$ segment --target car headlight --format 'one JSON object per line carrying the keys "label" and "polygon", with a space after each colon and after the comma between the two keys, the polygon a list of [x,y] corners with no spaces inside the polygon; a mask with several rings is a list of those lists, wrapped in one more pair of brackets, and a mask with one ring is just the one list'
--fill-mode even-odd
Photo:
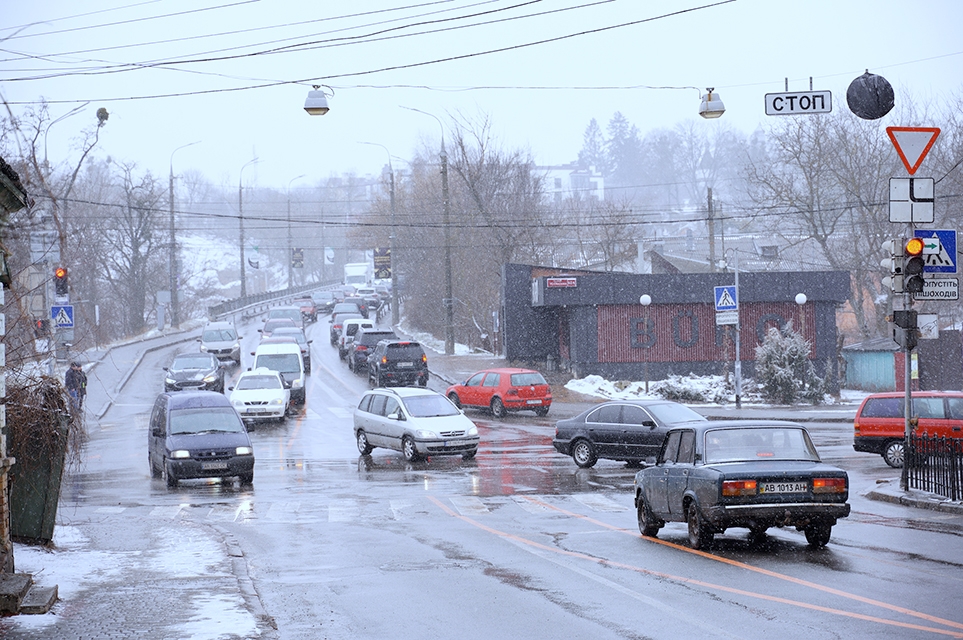
{"label": "car headlight", "polygon": [[176,383],[176,380],[170,377],[166,377],[168,378],[165,378],[165,383],[168,384],[172,385]]}
{"label": "car headlight", "polygon": [[253,451],[252,447],[246,446],[240,446],[236,448],[235,453],[237,455],[253,455]]}
{"label": "car headlight", "polygon": [[270,404],[275,405],[282,405],[283,403],[283,398],[276,398],[272,400]]}
{"label": "car headlight", "polygon": [[477,427],[473,425],[473,426],[469,428],[466,432],[466,435],[471,436],[476,436],[478,435],[478,431]]}
{"label": "car headlight", "polygon": [[186,450],[176,450],[171,452],[171,459],[185,459],[190,458],[190,451]]}
{"label": "car headlight", "polygon": [[294,389],[298,389],[302,387],[304,382],[300,379],[294,379],[291,386]]}
{"label": "car headlight", "polygon": [[203,381],[207,383],[215,382],[217,379],[217,375],[215,374],[209,374],[203,378]]}
{"label": "car headlight", "polygon": [[437,439],[438,437],[437,433],[429,430],[417,430],[416,434],[419,438],[426,439]]}
{"label": "car headlight", "polygon": [[238,407],[243,407],[244,405],[244,401],[242,400],[233,400],[232,398],[231,402],[233,406]]}
{"label": "car headlight", "polygon": [[200,350],[202,352],[206,352],[208,351],[208,347],[206,345],[202,344],[201,343]]}

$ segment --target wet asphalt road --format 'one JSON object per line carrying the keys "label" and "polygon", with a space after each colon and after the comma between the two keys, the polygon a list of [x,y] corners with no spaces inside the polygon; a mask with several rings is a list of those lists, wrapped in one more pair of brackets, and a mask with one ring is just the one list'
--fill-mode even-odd
{"label": "wet asphalt road", "polygon": [[[735,529],[719,536],[707,554],[687,549],[685,525],[668,524],[655,540],[640,537],[630,491],[635,470],[609,460],[583,471],[551,448],[554,421],[582,409],[577,405],[557,406],[546,419],[523,413],[498,421],[481,412],[466,412],[480,427],[482,445],[475,461],[444,457],[407,465],[396,452],[376,450],[368,458],[357,455],[351,428],[351,412],[368,383],[348,371],[328,342],[326,318],[309,328],[314,359],[306,410],[282,424],[259,426],[252,431],[257,461],[253,488],[241,489],[236,483],[186,482],[173,491],[148,475],[146,449],[146,415],[162,384],[162,368],[175,350],[194,350],[193,343],[149,354],[92,437],[87,464],[66,490],[90,504],[149,506],[176,521],[190,520],[215,525],[238,541],[261,603],[281,638],[673,638],[694,636],[746,638],[963,637],[959,595],[963,581],[963,517],[868,501],[859,496],[877,481],[898,475],[877,456],[852,452],[850,424],[808,424],[823,458],[851,472],[853,515],[837,524],[827,549],[809,550],[801,532],[773,530],[762,544],[749,544],[746,531]],[[259,335],[252,327],[243,327],[246,363]]]}

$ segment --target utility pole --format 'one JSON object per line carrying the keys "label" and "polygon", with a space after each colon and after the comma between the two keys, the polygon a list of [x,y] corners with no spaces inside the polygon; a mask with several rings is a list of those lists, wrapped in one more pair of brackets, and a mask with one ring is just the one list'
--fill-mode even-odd
{"label": "utility pole", "polygon": [[442,190],[444,213],[445,251],[444,257],[445,263],[445,298],[443,302],[445,309],[445,355],[453,355],[455,342],[454,331],[454,304],[452,279],[451,246],[450,205],[448,173],[448,159],[444,144],[444,138],[442,138],[441,159]]}
{"label": "utility pole", "polygon": [[707,186],[707,217],[709,240],[709,272],[716,272],[715,253],[715,233],[712,188]]}
{"label": "utility pole", "polygon": [[180,315],[178,289],[178,273],[174,199],[174,177],[172,165],[173,156],[178,150],[200,143],[196,141],[176,148],[171,154],[170,159],[169,188],[170,238],[170,276],[171,314],[171,328],[179,328]]}
{"label": "utility pole", "polygon": [[291,289],[293,285],[293,256],[292,237],[291,214],[291,204],[290,191],[291,185],[294,181],[304,177],[307,174],[302,174],[290,180],[287,189],[287,258],[288,256],[287,285],[288,289]]}
{"label": "utility pole", "polygon": [[244,223],[242,200],[242,185],[243,169],[252,164],[258,162],[258,158],[255,158],[243,165],[240,171],[239,178],[238,201],[239,223],[240,264],[240,298],[244,298],[247,296],[246,281],[246,265],[245,246]]}

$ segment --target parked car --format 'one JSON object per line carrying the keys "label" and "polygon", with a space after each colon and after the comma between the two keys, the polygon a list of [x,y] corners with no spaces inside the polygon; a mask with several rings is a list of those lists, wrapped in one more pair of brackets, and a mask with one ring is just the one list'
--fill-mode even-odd
{"label": "parked car", "polygon": [[266,320],[281,318],[286,318],[290,319],[300,328],[304,329],[304,318],[300,306],[282,306],[280,307],[274,307],[268,310]]}
{"label": "parked car", "polygon": [[[857,411],[854,423],[854,447],[856,451],[880,454],[888,465],[895,468],[902,468],[904,460],[905,422],[904,412],[905,396],[902,392],[875,393],[865,397]],[[911,416],[916,434],[959,439],[963,438],[963,392],[922,391],[912,393]]]}
{"label": "parked car", "polygon": [[280,374],[285,388],[290,390],[290,404],[297,406],[304,405],[306,397],[305,383],[306,385],[305,372],[300,348],[294,341],[274,344],[260,344],[253,353],[254,361],[252,369],[257,369],[263,367],[276,371]]}
{"label": "parked car", "polygon": [[222,361],[233,361],[236,365],[240,365],[240,337],[237,333],[235,326],[232,322],[219,321],[217,322],[209,322],[204,328],[199,339],[201,352],[210,353]]}
{"label": "parked car", "polygon": [[317,291],[312,294],[312,298],[315,302],[318,314],[326,314],[331,312],[337,301],[334,292],[326,290],[322,291]]}
{"label": "parked car", "polygon": [[290,391],[284,387],[283,380],[278,372],[267,368],[261,368],[243,372],[233,387],[229,387],[231,404],[243,419],[249,421],[274,419],[280,421],[285,417],[290,399]]}
{"label": "parked car", "polygon": [[347,356],[349,370],[359,373],[367,369],[369,356],[374,350],[378,343],[383,340],[398,340],[400,336],[389,330],[362,327],[356,334],[351,342]]}
{"label": "parked car", "polygon": [[376,389],[365,393],[354,413],[354,432],[359,453],[367,456],[376,446],[400,451],[404,459],[410,462],[432,455],[460,455],[467,460],[476,456],[479,440],[477,427],[444,396],[426,389],[410,388],[395,388],[391,389]]}
{"label": "parked car", "polygon": [[689,545],[697,550],[711,545],[714,535],[733,527],[746,527],[756,539],[772,527],[792,526],[804,532],[809,545],[820,548],[828,543],[837,520],[849,516],[847,473],[839,468],[822,463],[806,429],[795,423],[771,421],[691,422],[669,430],[655,464],[635,475],[635,502],[640,532],[654,538],[665,522],[688,522]]}
{"label": "parked car", "polygon": [[257,330],[261,335],[262,339],[272,335],[274,330],[280,327],[289,327],[301,329],[302,327],[301,323],[290,319],[291,318],[275,318],[267,320],[262,328]]}
{"label": "parked car", "polygon": [[300,329],[289,327],[279,327],[272,332],[271,338],[263,340],[262,343],[267,343],[270,339],[279,338],[291,338],[300,348],[306,374],[310,375],[311,371],[311,358],[310,345],[313,341],[307,339],[304,332]]}
{"label": "parked car", "polygon": [[332,346],[337,346],[343,329],[343,324],[345,320],[352,319],[361,319],[363,318],[360,313],[350,312],[336,312],[331,315],[330,326],[330,342]]}
{"label": "parked car", "polygon": [[338,340],[339,359],[345,360],[351,345],[357,332],[362,328],[373,328],[374,324],[370,319],[360,318],[350,318],[343,322],[341,331]]}
{"label": "parked car", "polygon": [[420,343],[412,341],[399,341],[383,340],[378,343],[370,356],[367,363],[369,384],[375,387],[416,384],[423,387],[427,386],[429,375],[427,363],[427,357]]}
{"label": "parked car", "polygon": [[167,487],[175,487],[180,480],[196,478],[219,478],[238,477],[242,485],[253,483],[255,457],[251,442],[242,420],[227,398],[221,394],[204,391],[177,393],[163,393],[155,400],[148,427],[148,456],[151,475],[155,478],[166,477]]}
{"label": "parked car", "polygon": [[317,307],[312,297],[306,296],[307,297],[298,298],[293,301],[292,305],[299,307],[303,321],[312,323],[317,321],[318,312]]}
{"label": "parked car", "polygon": [[593,467],[599,458],[619,460],[635,465],[656,455],[669,428],[684,423],[706,421],[704,417],[684,405],[666,400],[616,400],[603,403],[589,409],[575,417],[557,422],[553,444],[556,450],[565,455],[571,455],[578,466],[584,468]]}
{"label": "parked car", "polygon": [[487,409],[496,417],[503,417],[510,411],[533,410],[538,417],[547,415],[552,402],[552,396],[550,387],[542,375],[537,371],[517,368],[497,368],[478,372],[469,377],[465,382],[449,386],[445,395],[458,407],[473,407]]}
{"label": "parked car", "polygon": [[209,353],[188,353],[176,355],[168,367],[164,367],[165,374],[164,390],[168,392],[187,390],[206,390],[224,393],[224,374],[219,361],[216,357]]}

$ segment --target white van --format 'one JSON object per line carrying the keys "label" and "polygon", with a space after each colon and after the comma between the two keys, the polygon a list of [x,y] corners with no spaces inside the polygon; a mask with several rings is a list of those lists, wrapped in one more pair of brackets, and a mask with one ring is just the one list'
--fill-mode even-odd
{"label": "white van", "polygon": [[305,401],[305,370],[300,348],[298,344],[294,342],[271,344],[260,344],[252,355],[254,356],[253,370],[263,367],[276,371],[281,374],[285,388],[290,390],[290,400],[292,405],[303,405]]}
{"label": "white van", "polygon": [[355,318],[344,320],[341,333],[338,341],[339,357],[344,361],[355,336],[360,328],[371,329],[374,327],[373,321],[365,318]]}

